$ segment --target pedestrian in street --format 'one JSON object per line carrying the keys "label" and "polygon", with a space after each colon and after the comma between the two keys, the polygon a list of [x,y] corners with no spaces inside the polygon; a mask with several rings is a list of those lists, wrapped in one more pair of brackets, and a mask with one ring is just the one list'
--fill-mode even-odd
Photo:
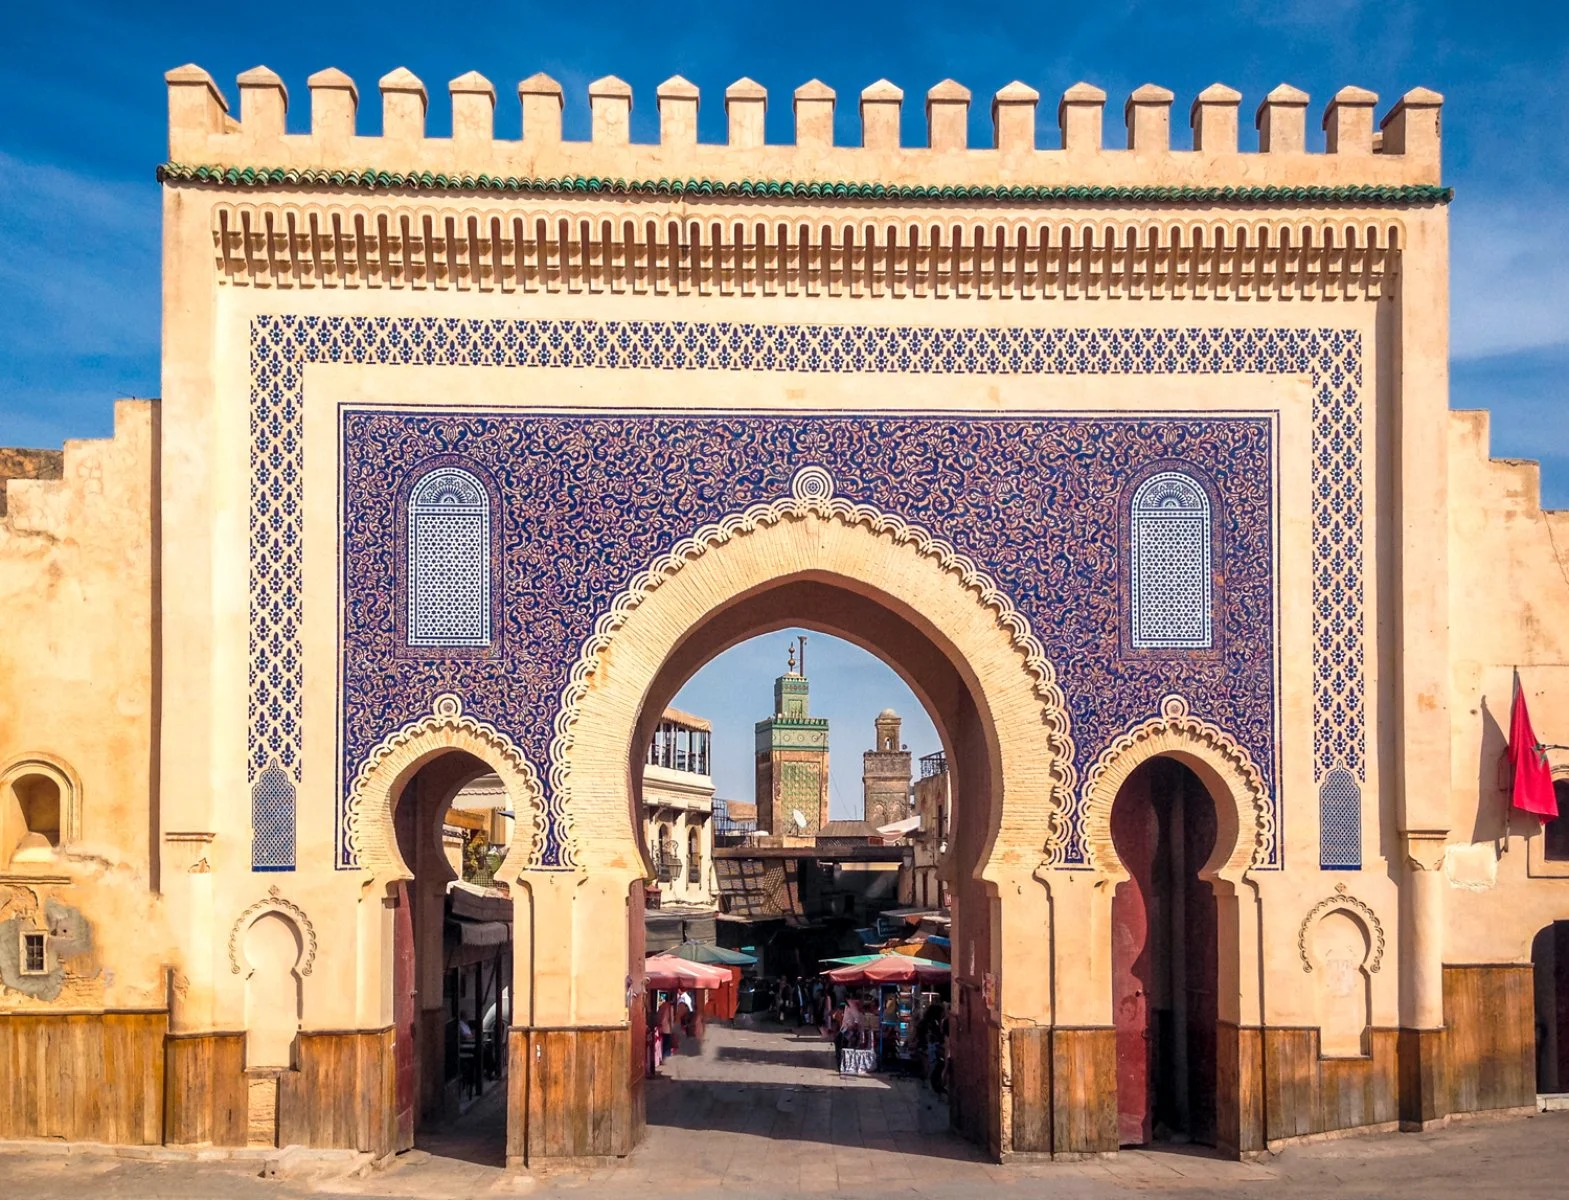
{"label": "pedestrian in street", "polygon": [[676,1020],[675,1007],[667,993],[660,993],[660,1002],[656,1012],[656,1023],[662,1043],[662,1051],[661,1058],[669,1058],[673,1051],[674,1045]]}
{"label": "pedestrian in street", "polygon": [[850,1049],[859,1048],[860,1026],[860,1008],[857,999],[852,996],[848,998],[842,1013],[841,1024],[841,1049]]}
{"label": "pedestrian in street", "polygon": [[861,1037],[861,1048],[866,1049],[875,1048],[881,1023],[875,1000],[869,999],[862,1005],[860,1015]]}

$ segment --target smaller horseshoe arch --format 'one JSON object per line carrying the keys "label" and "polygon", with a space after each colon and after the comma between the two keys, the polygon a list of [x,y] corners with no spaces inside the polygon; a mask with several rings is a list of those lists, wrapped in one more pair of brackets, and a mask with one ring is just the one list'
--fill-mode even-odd
{"label": "smaller horseshoe arch", "polygon": [[388,735],[367,757],[356,776],[346,808],[346,844],[355,864],[388,881],[412,877],[400,854],[393,828],[393,810],[405,783],[422,764],[438,752],[462,750],[490,766],[500,778],[517,816],[517,833],[502,871],[510,878],[523,863],[537,860],[545,839],[545,804],[540,778],[518,745],[493,726],[465,713],[460,697],[447,693],[437,697],[430,715]]}
{"label": "smaller horseshoe arch", "polygon": [[1215,848],[1201,874],[1208,879],[1220,878],[1235,884],[1265,855],[1276,834],[1266,785],[1248,751],[1221,728],[1192,714],[1185,698],[1171,694],[1162,701],[1161,714],[1134,727],[1105,749],[1087,774],[1083,791],[1086,842],[1095,872],[1117,882],[1129,877],[1114,845],[1111,832],[1112,807],[1124,782],[1142,763],[1159,756],[1174,757],[1196,773],[1217,804],[1218,830]]}

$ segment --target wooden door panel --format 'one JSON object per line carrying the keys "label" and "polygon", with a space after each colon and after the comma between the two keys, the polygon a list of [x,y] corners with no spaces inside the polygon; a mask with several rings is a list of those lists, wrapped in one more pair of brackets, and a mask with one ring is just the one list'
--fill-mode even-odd
{"label": "wooden door panel", "polygon": [[414,941],[412,924],[411,901],[406,884],[400,882],[394,918],[394,951],[393,974],[396,1123],[396,1150],[411,1149],[414,1143],[416,998]]}
{"label": "wooden door panel", "polygon": [[1116,1031],[1119,1144],[1138,1145],[1150,1141],[1152,1061],[1150,989],[1149,897],[1159,833],[1158,820],[1149,799],[1148,772],[1140,770],[1128,779],[1113,808],[1111,823],[1114,844],[1131,878],[1118,886],[1112,901],[1112,948],[1114,1020]]}
{"label": "wooden door panel", "polygon": [[[399,881],[395,898],[392,976],[395,1073],[396,1151],[413,1148],[415,1127],[417,989],[413,916],[413,890],[407,881]],[[395,831],[406,862],[413,862],[414,832],[417,813],[418,792],[416,775],[399,799],[394,816]]]}

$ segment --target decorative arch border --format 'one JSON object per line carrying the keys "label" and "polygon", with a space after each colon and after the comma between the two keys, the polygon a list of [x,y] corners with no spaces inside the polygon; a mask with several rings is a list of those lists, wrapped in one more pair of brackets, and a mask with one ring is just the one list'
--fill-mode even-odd
{"label": "decorative arch border", "polygon": [[298,973],[303,977],[311,974],[318,947],[318,940],[314,925],[301,907],[282,896],[278,886],[269,887],[267,896],[246,908],[237,918],[232,927],[228,941],[228,953],[232,974],[242,974],[242,968],[239,959],[239,939],[242,932],[257,918],[267,912],[278,912],[295,920],[307,938]]}
{"label": "decorative arch border", "polygon": [[612,641],[633,611],[656,589],[692,561],[714,549],[754,531],[786,521],[815,517],[891,538],[895,545],[911,548],[955,578],[983,608],[990,609],[1018,655],[1040,707],[1047,748],[1051,756],[1053,782],[1045,850],[1054,863],[1062,858],[1069,834],[1067,819],[1074,788],[1074,753],[1066,698],[1043,646],[1005,591],[971,558],[957,551],[950,543],[890,512],[835,496],[835,480],[827,469],[813,463],[798,470],[791,480],[791,495],[766,504],[759,504],[698,529],[640,571],[597,620],[594,632],[584,643],[561,696],[550,753],[550,817],[563,831],[562,867],[575,867],[571,826],[570,758],[582,703]]}
{"label": "decorative arch border", "polygon": [[60,848],[81,839],[83,811],[82,787],[79,775],[63,758],[43,752],[28,752],[14,758],[0,767],[0,789],[7,788],[18,779],[28,774],[38,774],[50,778],[60,791],[61,813]]}
{"label": "decorative arch border", "polygon": [[1134,726],[1105,748],[1087,773],[1082,792],[1084,838],[1091,865],[1100,873],[1123,879],[1126,874],[1111,839],[1111,811],[1121,787],[1134,770],[1148,760],[1164,755],[1197,759],[1219,775],[1235,805],[1236,839],[1228,858],[1216,865],[1211,859],[1213,875],[1233,880],[1270,860],[1276,834],[1273,808],[1262,776],[1247,749],[1222,728],[1191,713],[1186,698],[1173,693],[1162,700],[1160,714]]}
{"label": "decorative arch border", "polygon": [[366,756],[355,775],[345,808],[343,834],[353,865],[376,872],[405,872],[391,828],[396,785],[407,769],[437,750],[453,749],[466,751],[490,764],[500,777],[515,812],[515,842],[527,840],[526,861],[531,864],[541,859],[546,838],[546,810],[540,776],[520,746],[493,725],[464,713],[462,698],[451,692],[436,696],[431,713],[392,732]]}
{"label": "decorative arch border", "polygon": [[1371,906],[1348,892],[1344,884],[1336,884],[1335,893],[1321,900],[1307,912],[1299,928],[1297,942],[1303,971],[1310,974],[1313,970],[1311,958],[1307,948],[1308,933],[1316,920],[1327,913],[1336,909],[1346,910],[1365,922],[1374,940],[1366,963],[1370,975],[1379,970],[1386,945],[1386,938],[1382,924]]}

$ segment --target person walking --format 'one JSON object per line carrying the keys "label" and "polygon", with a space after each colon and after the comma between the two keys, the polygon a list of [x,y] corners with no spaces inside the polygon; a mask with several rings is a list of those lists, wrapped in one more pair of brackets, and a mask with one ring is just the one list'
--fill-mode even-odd
{"label": "person walking", "polygon": [[661,993],[659,1006],[656,1011],[656,1023],[661,1041],[662,1059],[668,1059],[673,1053],[676,1021],[675,1007],[667,993]]}

